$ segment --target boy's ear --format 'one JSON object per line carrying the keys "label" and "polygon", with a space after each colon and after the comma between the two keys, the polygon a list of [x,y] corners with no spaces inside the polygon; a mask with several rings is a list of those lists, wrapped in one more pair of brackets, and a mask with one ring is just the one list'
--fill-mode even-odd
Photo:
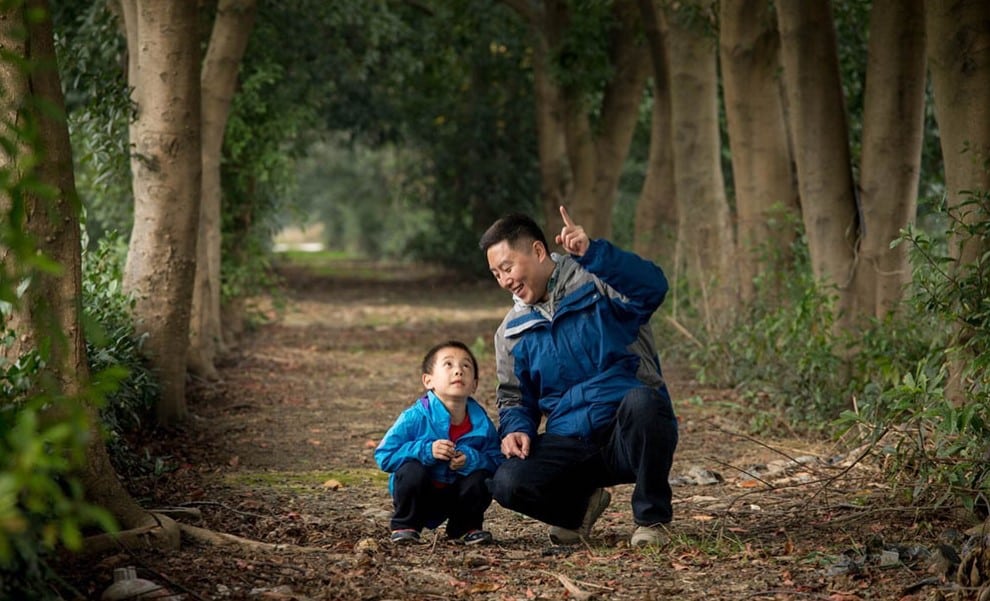
{"label": "boy's ear", "polygon": [[428,390],[432,389],[432,375],[427,373],[422,374],[422,379],[423,387]]}

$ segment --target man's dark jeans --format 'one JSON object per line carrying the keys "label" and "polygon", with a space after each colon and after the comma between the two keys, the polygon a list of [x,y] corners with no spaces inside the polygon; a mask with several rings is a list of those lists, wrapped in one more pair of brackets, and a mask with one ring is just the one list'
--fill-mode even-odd
{"label": "man's dark jeans", "polygon": [[635,524],[648,525],[671,522],[672,516],[672,493],[669,483],[669,475],[678,438],[678,428],[671,402],[654,389],[638,388],[630,391],[623,399],[612,422],[588,441],[551,434],[541,434],[532,443],[527,459],[510,458],[499,467],[489,485],[495,499],[503,506],[549,524],[576,530],[581,524],[591,492],[596,488],[623,483],[636,483],[631,497]]}

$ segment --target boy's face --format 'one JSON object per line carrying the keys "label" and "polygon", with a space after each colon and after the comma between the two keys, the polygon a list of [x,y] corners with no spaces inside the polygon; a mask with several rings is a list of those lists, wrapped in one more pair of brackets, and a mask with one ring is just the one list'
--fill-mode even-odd
{"label": "boy's face", "polygon": [[520,298],[524,303],[531,305],[543,300],[547,293],[547,283],[554,267],[553,262],[542,243],[534,241],[516,248],[504,240],[488,248],[486,253],[490,269],[500,287]]}
{"label": "boy's face", "polygon": [[463,400],[475,393],[478,383],[473,362],[470,355],[462,349],[457,347],[444,347],[437,352],[431,372],[422,375],[424,387],[433,391],[437,396],[446,401],[456,401]]}

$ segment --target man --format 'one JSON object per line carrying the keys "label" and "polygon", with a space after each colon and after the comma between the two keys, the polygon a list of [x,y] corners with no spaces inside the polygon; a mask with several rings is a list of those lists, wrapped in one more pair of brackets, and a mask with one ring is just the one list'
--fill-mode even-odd
{"label": "man", "polygon": [[[664,299],[669,284],[659,267],[602,239],[592,241],[561,206],[564,225],[555,240],[569,255],[550,254],[543,232],[528,216],[515,214],[498,219],[483,235],[479,244],[499,285],[512,294],[515,303],[495,333],[501,451],[507,458],[489,484],[495,499],[502,505],[551,525],[550,536],[556,544],[575,544],[586,538],[612,498],[604,487],[622,483],[635,483],[631,504],[636,527],[630,540],[633,547],[667,543],[663,525],[672,521],[671,493],[668,478],[678,437],[677,424],[648,321]],[[547,419],[543,434],[537,432],[543,417]]]}

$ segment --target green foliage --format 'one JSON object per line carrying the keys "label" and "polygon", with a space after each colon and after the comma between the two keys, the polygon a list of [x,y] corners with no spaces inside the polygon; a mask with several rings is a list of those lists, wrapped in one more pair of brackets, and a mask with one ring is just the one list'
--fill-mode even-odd
{"label": "green foliage", "polygon": [[[513,210],[533,211],[538,197],[536,147],[526,31],[514,14],[500,4],[478,0],[459,0],[428,7],[366,2],[350,9],[348,19],[325,17],[322,36],[348,42],[348,48],[330,47],[345,57],[353,46],[366,49],[361,69],[348,68],[334,78],[338,85],[327,108],[327,128],[336,131],[310,147],[312,158],[299,163],[299,187],[292,194],[303,215],[324,221],[329,248],[358,254],[434,262],[481,275],[485,268],[476,248],[481,233],[498,215]],[[362,28],[352,25],[360,15]]]}
{"label": "green foliage", "polygon": [[[31,213],[42,219],[52,212],[45,205],[56,192],[40,178],[37,169],[41,152],[35,115],[51,100],[30,96],[18,100],[22,110],[0,129],[0,143],[6,156],[0,173],[0,245],[4,258],[0,275],[0,598],[41,599],[50,597],[45,557],[56,548],[79,549],[85,528],[95,525],[107,531],[115,527],[110,514],[85,502],[81,483],[76,474],[86,461],[85,450],[92,432],[89,407],[98,406],[115,383],[115,373],[98,372],[87,380],[82,373],[68,395],[49,369],[50,345],[42,344],[36,349],[20,349],[17,334],[10,329],[12,315],[23,315],[32,280],[43,277],[59,277],[63,270],[54,259],[40,252],[27,227],[26,216]],[[55,320],[39,314],[44,308],[34,307],[34,325],[54,328],[37,333],[40,340],[52,340],[65,335],[54,327]],[[34,66],[29,61],[6,52],[1,59],[25,73]],[[18,13],[15,6],[9,6],[9,19]],[[36,11],[25,11],[26,18],[36,18]]]}
{"label": "green foliage", "polygon": [[567,4],[568,14],[568,22],[558,46],[552,50],[552,74],[560,86],[580,89],[590,96],[600,95],[603,85],[612,78],[614,69],[610,63],[608,53],[610,33],[615,26],[615,22],[612,12],[612,2],[608,0],[569,0]]}
{"label": "green foliage", "polygon": [[88,364],[93,373],[107,372],[119,379],[119,385],[109,392],[101,411],[101,421],[108,438],[111,455],[120,463],[128,451],[123,443],[123,434],[140,429],[148,416],[159,393],[158,383],[140,355],[140,340],[135,331],[131,317],[134,301],[122,291],[122,268],[126,250],[122,237],[111,232],[99,241],[97,248],[83,252],[82,306]]}
{"label": "green foliage", "polygon": [[[816,287],[808,272],[807,259],[800,254],[792,272],[779,281],[784,288],[761,281],[758,291],[763,296],[742,314],[728,334],[690,353],[702,380],[741,389],[756,429],[779,427],[821,433],[852,432],[875,443],[893,480],[906,485],[914,500],[938,503],[957,502],[986,512],[990,506],[990,251],[990,199],[986,193],[974,193],[958,208],[939,206],[925,209],[948,226],[945,232],[928,233],[917,227],[907,229],[898,243],[910,244],[914,275],[911,298],[898,311],[881,320],[867,320],[856,334],[833,334],[831,298]],[[947,395],[947,383],[954,372],[962,383],[956,397]],[[960,265],[959,256],[971,256],[974,260]]]}
{"label": "green foliage", "polygon": [[406,183],[396,207],[417,207],[430,216],[410,239],[407,250],[415,258],[439,263],[481,276],[486,270],[477,250],[477,241],[483,231],[500,215],[513,210],[534,211],[538,196],[532,90],[527,74],[530,57],[525,30],[507,7],[478,0],[461,0],[439,7],[430,17],[410,16],[410,24],[429,33],[413,40],[412,54],[422,60],[422,73],[399,108],[404,116],[403,138],[421,160],[407,165]]}
{"label": "green foliage", "polygon": [[821,427],[827,419],[837,416],[843,407],[845,383],[841,361],[836,353],[838,343],[833,333],[833,296],[816,284],[811,273],[805,244],[800,240],[795,246],[795,261],[787,275],[767,274],[757,282],[757,299],[736,316],[735,324],[724,334],[691,351],[689,357],[696,367],[700,381],[739,388],[750,402],[756,422],[766,427],[771,424],[762,413],[778,414],[791,425],[807,428]]}
{"label": "green foliage", "polygon": [[[990,194],[972,191],[958,208],[936,207],[931,212],[944,215],[948,230],[936,237],[913,227],[904,232],[901,243],[909,243],[915,268],[916,291],[911,305],[916,312],[933,316],[924,333],[930,341],[930,348],[908,368],[889,372],[888,383],[862,403],[858,412],[844,414],[841,424],[866,430],[888,456],[891,476],[910,487],[914,499],[942,502],[958,501],[985,514],[990,508],[990,283]],[[947,388],[951,373],[962,385]],[[973,256],[973,261],[960,265],[959,257]]]}
{"label": "green foliage", "polygon": [[[70,474],[85,461],[83,450],[88,441],[89,422],[77,399],[36,395],[0,407],[0,598],[38,598],[48,575],[43,559],[59,545],[73,551],[81,547],[83,527],[95,524],[108,531],[115,528],[113,519],[106,511],[86,503],[81,483]],[[3,380],[36,377],[37,363],[30,362],[12,365],[0,375]],[[102,383],[95,379],[90,394],[97,395]],[[54,411],[59,411],[57,419],[52,419]]]}
{"label": "green foliage", "polygon": [[133,111],[126,79],[126,44],[120,32],[119,23],[108,2],[90,3],[56,3],[53,18],[55,29],[55,44],[66,103],[66,109],[73,153],[76,188],[87,214],[87,230],[95,243],[105,231],[130,232],[133,212],[133,203],[130,185],[128,135],[128,124]]}

